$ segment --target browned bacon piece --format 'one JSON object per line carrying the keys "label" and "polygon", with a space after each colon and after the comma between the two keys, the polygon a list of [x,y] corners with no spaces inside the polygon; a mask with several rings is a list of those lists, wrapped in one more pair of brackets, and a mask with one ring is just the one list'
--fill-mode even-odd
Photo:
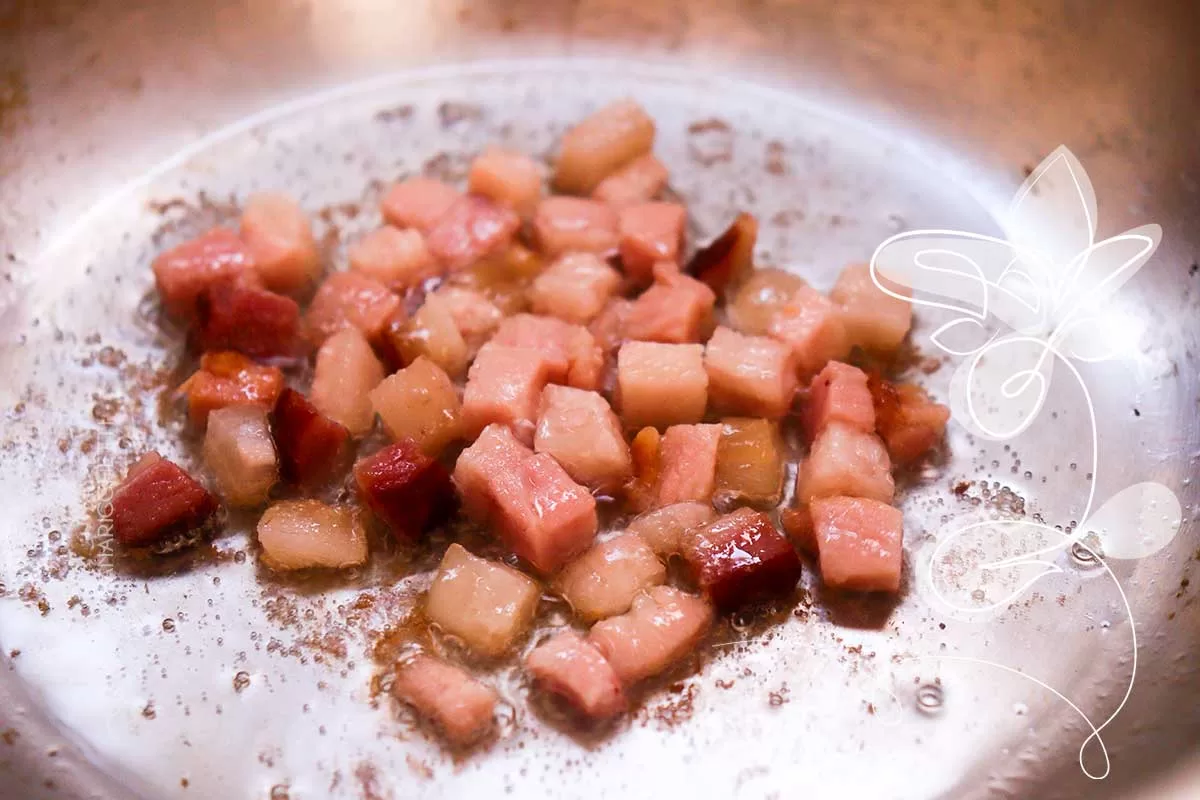
{"label": "browned bacon piece", "polygon": [[196,307],[195,339],[201,350],[234,350],[255,358],[298,355],[299,349],[300,313],[298,304],[290,298],[265,289],[247,274],[213,282],[198,297]]}
{"label": "browned bacon piece", "polygon": [[441,464],[424,455],[415,443],[407,439],[403,439],[361,459],[354,465],[354,474],[359,494],[375,514],[387,524],[399,540],[415,541],[428,527],[441,521],[454,509],[455,495],[449,473]]}
{"label": "browned bacon piece", "polygon": [[274,410],[272,427],[280,462],[282,477],[290,482],[301,484],[316,483],[331,473],[340,460],[350,435],[345,427],[321,414],[303,394],[287,387],[283,391]]}
{"label": "browned bacon piece", "polygon": [[233,405],[254,404],[270,410],[283,388],[283,377],[281,371],[274,367],[259,365],[238,352],[222,351],[202,354],[199,369],[179,387],[179,391],[187,396],[190,420],[194,423],[202,426],[206,424],[208,415],[213,410]]}
{"label": "browned bacon piece", "polygon": [[112,495],[111,512],[113,534],[118,543],[129,546],[145,546],[156,542],[171,534],[188,531],[204,524],[218,509],[218,502],[207,490],[177,465],[152,451],[143,456],[133,467]]}
{"label": "browned bacon piece", "polygon": [[801,575],[801,563],[790,541],[776,529],[766,514],[743,507],[710,523],[685,533],[681,540],[681,552],[700,588],[718,608],[730,609],[758,599],[788,592],[794,588]]}

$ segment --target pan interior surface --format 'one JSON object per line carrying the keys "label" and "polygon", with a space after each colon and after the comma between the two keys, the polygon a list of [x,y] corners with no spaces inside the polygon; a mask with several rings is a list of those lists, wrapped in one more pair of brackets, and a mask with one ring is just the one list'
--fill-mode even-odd
{"label": "pan interior surface", "polygon": [[[235,221],[237,205],[253,190],[282,189],[301,200],[338,265],[347,241],[379,224],[377,203],[383,184],[418,171],[461,180],[471,155],[490,142],[546,157],[563,129],[609,98],[635,96],[659,123],[656,151],[671,169],[671,186],[690,206],[693,239],[707,240],[741,209],[762,221],[757,262],[791,269],[826,291],[844,264],[868,259],[879,242],[904,229],[943,228],[996,234],[995,203],[956,183],[928,153],[842,113],[748,84],[657,67],[565,60],[509,63],[408,73],[297,100],[214,134],[118,191],[51,243],[25,286],[14,324],[21,341],[3,350],[6,469],[0,479],[9,519],[0,634],[17,675],[64,732],[124,785],[144,796],[217,797],[454,797],[477,793],[562,797],[619,792],[658,796],[685,786],[701,797],[791,797],[808,785],[826,796],[916,798],[1014,793],[1046,762],[1071,765],[1092,729],[1120,705],[1132,670],[1130,627],[1114,576],[1062,551],[1033,589],[986,620],[961,618],[936,604],[919,578],[945,526],[958,519],[1034,515],[1069,528],[1093,482],[1118,490],[1137,458],[1108,475],[1086,467],[1078,387],[1055,383],[1040,423],[1011,445],[977,440],[952,422],[948,446],[905,491],[906,584],[901,601],[824,595],[810,568],[803,579],[804,598],[771,628],[736,619],[703,649],[695,667],[650,694],[642,708],[607,737],[567,734],[536,701],[517,666],[484,667],[508,706],[500,739],[485,753],[449,759],[386,694],[374,692],[372,647],[417,604],[434,560],[393,553],[360,572],[313,582],[277,581],[257,565],[250,533],[236,520],[210,547],[153,565],[113,559],[95,536],[106,492],[145,449],[192,463],[176,415],[164,415],[182,346],[154,324],[150,262],[157,251],[217,223]],[[1086,373],[1100,414],[1129,405],[1132,379],[1164,381],[1160,356],[1150,351],[1138,364],[1096,368]],[[954,365],[927,363],[912,374],[944,401]],[[1179,401],[1168,385],[1142,396],[1142,413],[1166,413]],[[1127,593],[1152,583],[1131,561],[1112,566]],[[927,337],[941,318],[918,315],[915,342],[923,355],[935,355]],[[1096,773],[1104,770],[1103,754],[1093,741],[1083,758]]]}

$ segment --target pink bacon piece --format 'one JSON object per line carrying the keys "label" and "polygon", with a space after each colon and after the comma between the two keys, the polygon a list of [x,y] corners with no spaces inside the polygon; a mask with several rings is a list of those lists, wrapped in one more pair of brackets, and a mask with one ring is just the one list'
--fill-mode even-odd
{"label": "pink bacon piece", "polygon": [[252,195],[247,201],[240,220],[240,234],[253,256],[257,273],[267,287],[273,291],[288,293],[298,292],[308,286],[317,276],[320,270],[320,253],[308,217],[294,199],[282,193],[268,192]]}
{"label": "pink bacon piece", "polygon": [[611,207],[599,201],[575,197],[555,196],[543,199],[539,204],[533,221],[535,237],[542,252],[549,258],[555,258],[570,252],[586,252],[602,255],[607,255],[616,251],[619,243],[617,214]]}
{"label": "pink bacon piece", "polygon": [[454,472],[454,482],[460,493],[464,508],[476,521],[492,524],[507,546],[541,572],[551,573],[588,547],[595,535],[598,524],[595,500],[585,488],[575,483],[551,456],[534,453],[515,439],[507,426],[489,425],[476,441],[459,456]]}
{"label": "pink bacon piece", "polygon": [[715,473],[722,426],[718,424],[698,424],[694,425],[676,425],[668,428],[662,438],[660,454],[661,462],[656,504],[662,506],[691,501],[706,501],[710,499],[715,487]]}
{"label": "pink bacon piece", "polygon": [[466,195],[455,201],[438,220],[426,237],[428,248],[438,262],[450,269],[462,269],[509,245],[520,226],[520,217],[511,209],[478,195]]}
{"label": "pink bacon piece", "polygon": [[592,627],[587,638],[611,665],[624,685],[628,686],[662,672],[693,649],[709,629],[713,616],[712,608],[704,599],[667,586],[657,586],[637,596],[628,613],[601,621]]}
{"label": "pink bacon piece", "polygon": [[397,665],[392,687],[393,696],[411,706],[423,717],[430,721],[451,744],[460,747],[468,747],[486,737],[494,729],[494,711],[498,698],[494,690],[474,678],[461,668],[429,655],[419,654]]}
{"label": "pink bacon piece", "polygon": [[832,497],[813,500],[811,507],[814,532],[823,582],[829,587],[854,590],[895,592],[899,590],[902,565],[902,549],[903,517],[899,510],[885,503],[863,498]]}
{"label": "pink bacon piece", "polygon": [[346,327],[355,327],[369,340],[377,340],[392,316],[402,308],[402,300],[382,283],[357,272],[338,272],[329,276],[318,289],[306,313],[306,324],[310,338],[318,345],[330,336]]}
{"label": "pink bacon piece", "polygon": [[439,180],[422,177],[416,177],[403,180],[391,186],[383,198],[381,209],[384,218],[389,224],[398,228],[414,228],[423,233],[429,233],[440,219],[462,195],[455,188]]}
{"label": "pink bacon piece", "polygon": [[847,424],[858,430],[869,433],[875,432],[876,416],[866,373],[856,367],[832,360],[812,380],[802,416],[806,434],[810,442],[830,423],[837,422]]}
{"label": "pink bacon piece", "polygon": [[652,154],[646,154],[635,159],[601,181],[592,194],[593,198],[601,200],[618,209],[631,205],[651,201],[665,188],[668,178],[668,171],[666,166]]}
{"label": "pink bacon piece", "polygon": [[599,650],[574,631],[566,630],[556,634],[533,650],[526,658],[525,663],[527,669],[540,687],[567,700],[578,711],[591,719],[602,720],[609,719],[623,712],[628,704],[618,675]]}
{"label": "pink bacon piece", "polygon": [[170,535],[201,527],[219,508],[214,496],[177,465],[152,451],[143,456],[131,469],[124,481],[114,491],[111,502],[111,514],[113,535],[118,543],[128,546],[143,546],[153,544]]}
{"label": "pink bacon piece", "polygon": [[663,262],[654,267],[654,284],[635,300],[625,320],[624,337],[629,340],[675,343],[701,342],[711,329],[716,295],[707,285],[679,272],[675,265]]}
{"label": "pink bacon piece", "polygon": [[621,262],[626,274],[636,282],[643,285],[651,279],[654,265],[660,262],[677,263],[681,250],[686,219],[686,210],[681,204],[664,202],[647,202],[622,207],[619,213],[618,227]]}
{"label": "pink bacon piece", "polygon": [[787,347],[778,341],[765,337],[743,335],[722,325],[716,329],[706,346],[704,361],[709,380],[709,400],[718,412],[779,419],[790,410],[797,383],[792,355]]}

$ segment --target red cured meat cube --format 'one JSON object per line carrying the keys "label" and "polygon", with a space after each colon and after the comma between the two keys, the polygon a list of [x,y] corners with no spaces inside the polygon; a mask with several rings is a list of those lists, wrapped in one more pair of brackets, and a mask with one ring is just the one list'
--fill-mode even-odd
{"label": "red cured meat cube", "polygon": [[268,409],[273,407],[283,388],[283,374],[278,368],[259,365],[237,352],[223,351],[202,354],[200,368],[179,387],[179,391],[187,396],[189,417],[193,423],[203,426],[207,422],[208,414],[215,409],[240,404],[253,404]]}
{"label": "red cured meat cube", "polygon": [[255,281],[241,276],[219,280],[209,285],[197,299],[195,333],[200,350],[236,350],[252,357],[295,356],[300,351],[300,312],[298,304],[292,299],[255,285]]}
{"label": "red cured meat cube", "polygon": [[217,501],[208,491],[177,465],[152,451],[143,456],[133,467],[125,479],[114,491],[111,502],[112,534],[121,545],[142,546],[152,544],[171,534],[191,530],[204,524],[218,509]]}
{"label": "red cured meat cube", "polygon": [[850,352],[850,346],[839,310],[833,303],[811,287],[804,285],[796,290],[789,301],[775,313],[768,326],[770,335],[786,344],[792,349],[800,374],[807,375],[821,370],[828,361],[843,358]]}
{"label": "red cured meat cube", "polygon": [[482,349],[470,369],[463,397],[462,418],[465,432],[468,438],[476,437],[487,425],[497,423],[509,426],[524,441],[532,441],[541,394],[549,376],[549,364],[537,350],[489,344]]}
{"label": "red cured meat cube", "polygon": [[660,454],[661,462],[658,489],[658,505],[669,505],[682,502],[710,500],[715,487],[715,474],[722,426],[717,424],[698,424],[694,425],[678,425],[668,428],[662,438]]}
{"label": "red cured meat cube", "polygon": [[851,590],[895,592],[899,590],[902,565],[902,546],[903,516],[899,510],[884,503],[864,498],[831,497],[814,500],[811,507],[814,532],[817,544],[822,580],[827,586]]}
{"label": "red cured meat cube", "polygon": [[274,409],[272,429],[278,451],[281,473],[284,478],[292,483],[307,484],[316,483],[330,474],[340,463],[350,436],[346,428],[321,414],[301,393],[288,388],[283,390]]}
{"label": "red cured meat cube", "polygon": [[566,630],[555,635],[532,651],[526,658],[525,665],[540,687],[567,700],[576,710],[588,717],[599,720],[608,719],[624,711],[628,704],[620,680],[614,669],[597,649],[574,631]]}
{"label": "red cured meat cube", "polygon": [[833,360],[812,380],[803,415],[804,424],[809,442],[831,422],[842,422],[867,433],[874,432],[876,423],[875,411],[866,373],[856,367]]}
{"label": "red cured meat cube", "polygon": [[710,627],[713,615],[711,606],[704,599],[667,586],[657,586],[637,596],[629,613],[601,621],[592,627],[587,638],[603,655],[626,686],[660,673],[682,658],[698,644]]}
{"label": "red cured meat cube", "polygon": [[701,342],[712,328],[712,319],[716,296],[708,286],[679,272],[673,265],[661,264],[654,268],[655,283],[635,300],[626,318],[624,334],[626,339],[667,343]]}
{"label": "red cured meat cube", "polygon": [[381,210],[384,218],[389,224],[398,228],[414,228],[423,233],[428,233],[461,195],[455,188],[443,182],[431,178],[417,177],[404,180],[391,186],[383,198]]}
{"label": "red cured meat cube", "polygon": [[451,269],[459,269],[470,265],[490,254],[507,248],[520,226],[520,219],[513,210],[478,195],[467,195],[456,200],[429,231],[426,241],[428,248],[438,262]]}
{"label": "red cured meat cube", "polygon": [[894,483],[891,473],[891,464],[885,447],[880,439],[872,433],[864,432],[844,423],[834,422],[827,425],[817,436],[812,445],[809,456],[800,466],[796,491],[797,499],[804,504],[814,498],[840,495],[869,498],[890,503],[894,494]]}
{"label": "red cured meat cube", "polygon": [[667,184],[668,172],[667,167],[652,154],[646,154],[635,159],[600,182],[591,195],[596,199],[601,200],[618,209],[627,206],[653,200]]}
{"label": "red cured meat cube", "polygon": [[765,337],[747,336],[723,326],[717,328],[706,347],[704,361],[709,380],[709,400],[718,412],[779,419],[789,411],[797,384],[793,359],[788,348],[778,341]]}
{"label": "red cured meat cube", "polygon": [[505,544],[541,572],[551,573],[588,547],[595,535],[598,524],[595,500],[585,488],[575,483],[551,456],[534,453],[515,439],[507,426],[489,425],[472,446],[462,452],[455,467],[454,480],[467,513],[479,522],[492,524]]}
{"label": "red cured meat cube", "polygon": [[626,274],[637,282],[644,284],[651,279],[653,266],[659,262],[676,263],[679,258],[686,219],[686,209],[678,203],[658,202],[647,202],[624,207],[620,210],[618,219],[619,247],[622,265]]}
{"label": "red cured meat cube", "polygon": [[498,698],[494,690],[474,678],[464,670],[440,659],[424,654],[418,654],[397,666],[391,690],[397,699],[411,706],[423,717],[430,721],[451,744],[462,747],[476,743],[488,735],[494,728],[494,711]]}
{"label": "red cured meat cube", "polygon": [[876,376],[870,376],[869,390],[873,400],[875,423],[893,461],[898,464],[907,464],[917,460],[941,441],[950,415],[950,410],[945,406],[933,402],[921,388],[911,384],[893,384]]}
{"label": "red cured meat cube", "polygon": [[718,608],[731,609],[752,601],[793,591],[800,577],[801,563],[790,541],[776,529],[766,514],[743,507],[706,525],[685,533],[681,540],[681,553],[699,587]]}
{"label": "red cured meat cube", "polygon": [[240,233],[254,257],[255,269],[268,289],[288,293],[299,291],[309,285],[320,272],[320,254],[308,217],[293,199],[281,193],[262,193],[253,195],[248,199],[241,218]]}
{"label": "red cured meat cube", "polygon": [[353,471],[359,495],[377,516],[387,524],[397,538],[409,541],[416,540],[429,526],[439,523],[454,509],[455,496],[449,473],[441,464],[425,455],[411,440],[403,439],[355,462]]}
{"label": "red cured meat cube", "polygon": [[369,340],[378,338],[389,320],[402,306],[401,298],[381,283],[357,272],[338,272],[329,276],[318,289],[307,312],[306,323],[310,338],[318,345],[331,335],[346,327],[355,327]]}
{"label": "red cured meat cube", "polygon": [[170,314],[181,319],[191,319],[197,298],[207,287],[218,280],[234,277],[254,267],[253,256],[244,242],[231,230],[218,227],[162,253],[154,261],[152,266],[157,288],[163,303]]}
{"label": "red cured meat cube", "polygon": [[538,205],[533,224],[538,246],[545,256],[552,258],[571,252],[588,252],[605,256],[616,251],[619,243],[617,212],[603,202],[578,197],[554,196],[543,199]]}

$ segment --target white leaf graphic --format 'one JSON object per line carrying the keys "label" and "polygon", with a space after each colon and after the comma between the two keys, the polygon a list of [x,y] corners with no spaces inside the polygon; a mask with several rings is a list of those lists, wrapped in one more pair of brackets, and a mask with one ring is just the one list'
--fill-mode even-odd
{"label": "white leaf graphic", "polygon": [[1108,299],[1144,265],[1156,250],[1161,238],[1161,227],[1153,224],[1139,227],[1097,243],[1077,254],[1067,266],[1060,287],[1058,306],[1069,316],[1077,309],[1096,309]]}
{"label": "white leaf graphic", "polygon": [[1041,253],[1048,263],[1061,266],[1070,263],[1075,256],[1091,247],[1094,241],[1097,222],[1097,205],[1094,190],[1085,170],[1071,151],[1061,145],[1049,155],[1030,174],[1018,191],[1009,209],[1004,228],[1008,239],[1018,250]]}
{"label": "white leaf graphic", "polygon": [[1139,559],[1151,555],[1166,546],[1178,532],[1182,519],[1182,510],[1180,502],[1172,490],[1158,482],[1145,482],[1129,486],[1112,497],[1079,527],[1086,534],[1093,534],[1098,538],[1102,555],[1107,558],[1126,559]]}
{"label": "white leaf graphic", "polygon": [[977,353],[993,341],[995,337],[979,320],[972,317],[960,317],[941,326],[930,335],[930,340],[943,351],[951,355],[966,356]]}
{"label": "white leaf graphic", "polygon": [[975,434],[991,440],[1004,441],[1019,435],[1033,423],[1045,400],[1054,370],[1054,360],[1042,339],[1018,334],[1010,334],[991,341],[958,367],[951,379],[950,402],[953,416]]}

